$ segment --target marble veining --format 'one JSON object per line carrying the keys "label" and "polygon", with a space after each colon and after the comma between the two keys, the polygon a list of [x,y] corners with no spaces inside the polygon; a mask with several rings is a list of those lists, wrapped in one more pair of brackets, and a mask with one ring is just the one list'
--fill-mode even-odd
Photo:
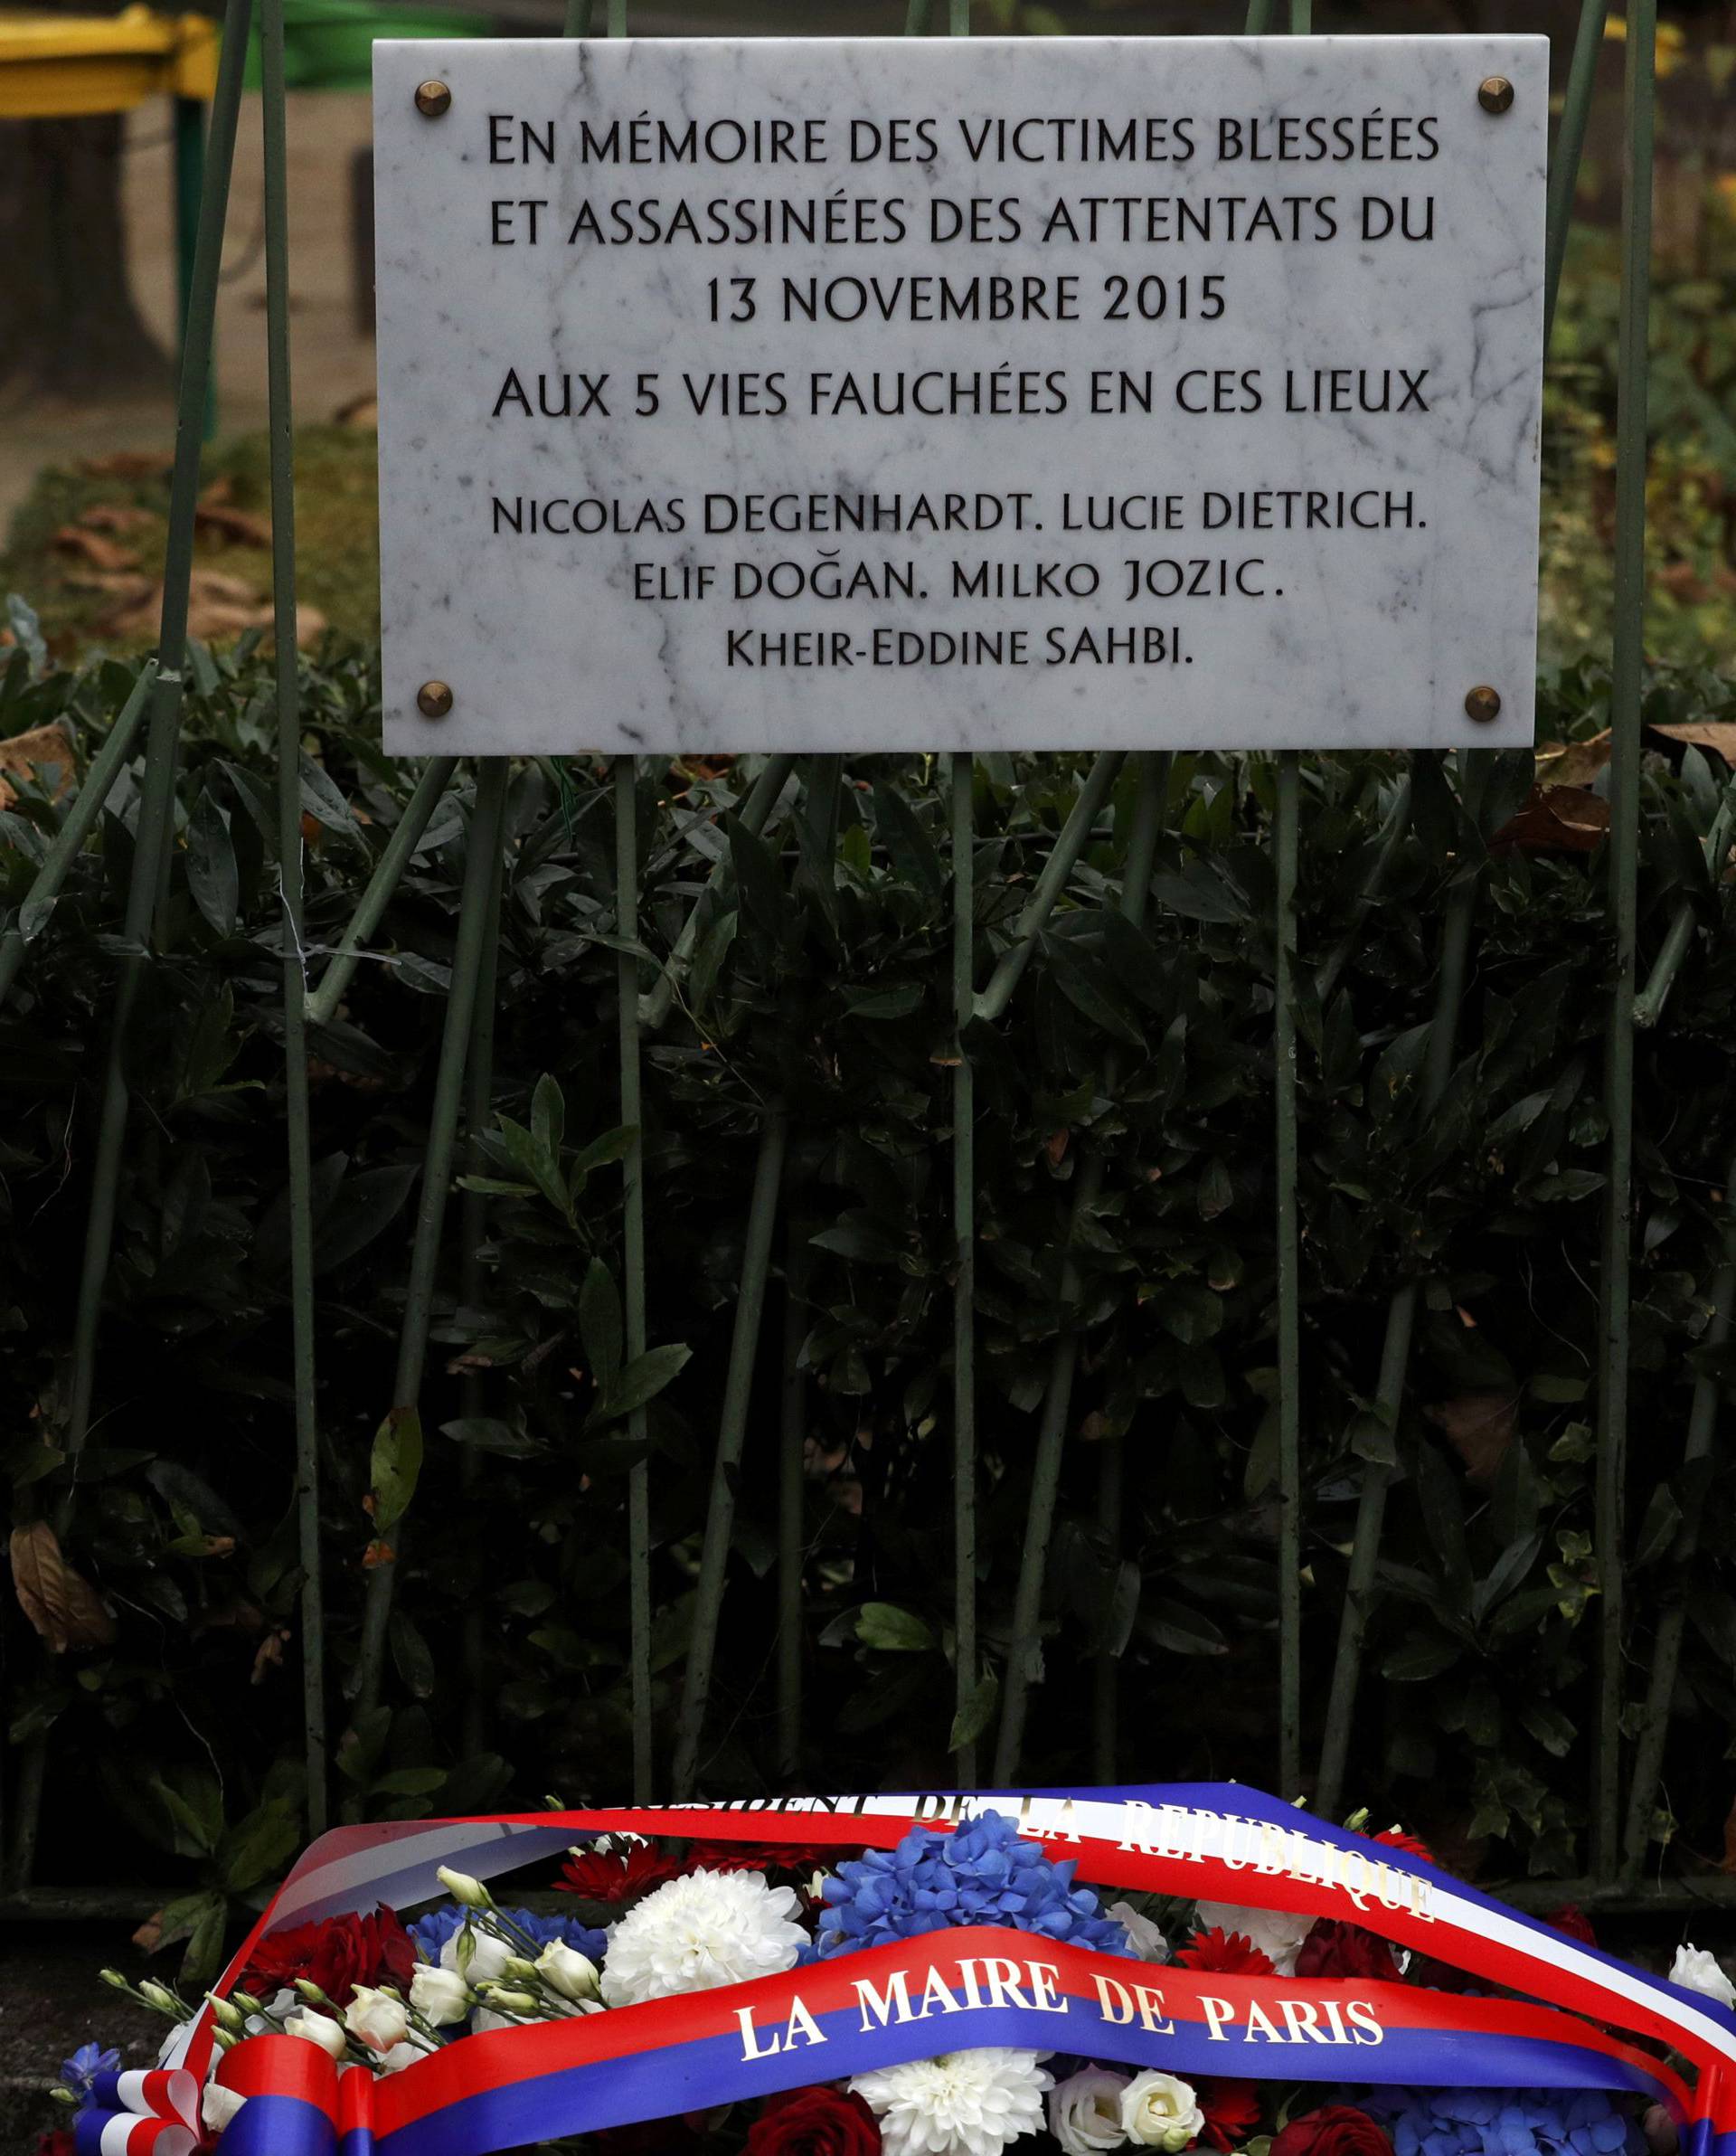
{"label": "marble veining", "polygon": [[[386,746],[398,753],[1107,747],[1499,746],[1528,743],[1533,732],[1547,93],[1546,40],[1482,36],[1292,39],[396,41],[375,44],[375,153]],[[633,122],[823,122],[824,162],[584,157],[581,135]],[[1077,319],[912,319],[910,279],[1006,279],[1052,309],[1058,279],[1075,279]],[[1288,119],[1290,143],[1400,145],[1409,157],[1223,156],[1225,122],[1271,148]],[[825,529],[833,498],[877,497],[891,525],[960,497],[955,530]],[[763,204],[843,202],[844,235],[767,243]],[[1025,133],[1032,157],[970,158],[965,130],[1033,117],[1068,125]],[[854,123],[930,122],[908,159],[848,156]],[[987,383],[1026,381],[1026,412],[952,411],[951,377]],[[782,291],[835,279],[865,319],[807,321]],[[1072,155],[1095,121],[1141,123],[1137,158]],[[758,392],[696,412],[682,377],[755,377]],[[1152,409],[1092,411],[1094,372],[1114,407],[1122,374],[1151,382]],[[1208,521],[1209,506],[1264,501],[1269,529]],[[936,238],[967,198],[980,199],[981,238]],[[429,75],[450,85],[450,110],[424,118],[412,92]],[[1493,724],[1467,719],[1466,692],[1486,683],[1502,699]],[[744,531],[751,505],[777,500],[796,529]],[[424,718],[416,693],[430,678],[452,686],[450,715]],[[1515,85],[1510,111],[1483,110],[1477,86],[1497,73]],[[661,236],[681,201],[715,240]],[[902,379],[906,410],[877,414],[871,384]],[[725,317],[754,279],[751,320],[709,319],[713,278]],[[1403,197],[1419,239],[1377,232]],[[1090,237],[1042,236],[1061,206]],[[641,376],[656,376],[656,411],[636,413]],[[908,410],[918,375],[943,408]]]}

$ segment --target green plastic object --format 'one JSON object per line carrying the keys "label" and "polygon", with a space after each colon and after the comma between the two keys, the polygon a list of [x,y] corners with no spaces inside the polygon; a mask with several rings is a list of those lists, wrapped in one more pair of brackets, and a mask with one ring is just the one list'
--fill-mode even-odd
{"label": "green plastic object", "polygon": [[[369,4],[369,0],[285,0],[285,79],[287,88],[366,91],[372,83],[372,44],[376,38],[483,37],[494,33],[492,15],[443,7]],[[259,57],[257,34],[250,50],[246,81],[250,89],[259,88]]]}

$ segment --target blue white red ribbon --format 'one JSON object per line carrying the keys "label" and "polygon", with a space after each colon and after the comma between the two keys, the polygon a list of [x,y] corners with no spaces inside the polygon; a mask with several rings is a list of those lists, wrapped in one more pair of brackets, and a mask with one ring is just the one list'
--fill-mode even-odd
{"label": "blue white red ribbon", "polygon": [[191,2156],[200,2139],[201,2084],[193,2073],[180,2069],[103,2073],[94,2076],[90,2106],[80,2112],[73,2124],[76,2156]]}
{"label": "blue white red ribbon", "polygon": [[[1344,1920],[1513,1991],[1548,1998],[1547,2008],[1401,1985],[1219,1975],[1129,1962],[1000,1929],[946,1933],[828,1961],[760,1983],[462,2038],[387,2079],[334,2072],[326,2096],[278,2085],[267,2063],[285,2047],[325,2057],[299,2038],[253,2038],[226,2055],[218,2078],[264,2075],[223,2140],[224,2156],[252,2156],[254,2135],[235,2136],[258,2103],[288,2107],[271,2156],[464,2156],[763,2095],[954,2048],[1000,2044],[1193,2073],[1299,2080],[1633,2090],[1666,2104],[1689,2129],[1690,2156],[1736,2156],[1736,2015],[1502,1905],[1424,1861],[1232,1784],[1098,1791],[923,1794],[577,1811],[335,1830],[305,1854],[219,1988],[233,1986],[266,1933],[325,1915],[432,1898],[440,1865],[489,1877],[600,1832],[692,1835],[758,1843],[891,1847],[918,1820],[943,1829],[986,1809],[1007,1812],[1089,1881]],[[1603,2024],[1637,2033],[1681,2056],[1692,2078],[1609,2035]],[[207,2019],[184,2042],[184,2065],[203,2078],[214,2040]],[[80,2156],[178,2156],[119,2140]],[[314,2073],[290,2058],[284,2074]]]}

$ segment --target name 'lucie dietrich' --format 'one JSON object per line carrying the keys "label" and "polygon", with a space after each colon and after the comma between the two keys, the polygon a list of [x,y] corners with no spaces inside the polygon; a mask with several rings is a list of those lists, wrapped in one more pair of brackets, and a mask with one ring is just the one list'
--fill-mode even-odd
{"label": "name 'lucie dietrich'", "polygon": [[1058,501],[1041,503],[1032,491],[862,491],[714,492],[697,497],[491,496],[493,534],[570,536],[676,534],[696,530],[710,535],[974,534],[1044,530],[1044,510],[1061,531],[1151,533],[1188,529],[1298,530],[1410,529],[1421,525],[1416,496],[1411,489],[1254,487],[1231,490],[1202,489],[1196,497],[1147,490],[1122,493],[1061,491]]}

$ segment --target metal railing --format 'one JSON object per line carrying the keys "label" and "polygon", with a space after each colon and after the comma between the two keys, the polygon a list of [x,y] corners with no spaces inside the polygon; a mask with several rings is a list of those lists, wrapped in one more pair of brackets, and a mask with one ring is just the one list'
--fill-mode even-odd
{"label": "metal railing", "polygon": [[[1599,1364],[1595,1523],[1600,1730],[1593,1748],[1589,1880],[1547,1890],[1610,1901],[1638,1893],[1685,1620],[1678,1604],[1658,1627],[1624,1792],[1624,1500],[1628,1392],[1635,1028],[1656,1025],[1693,934],[1694,914],[1684,900],[1642,994],[1636,979],[1655,0],[1628,9],[1609,910],[1617,967],[1604,1097],[1609,1117]],[[303,1723],[311,1827],[326,1824],[330,1741],[325,1661],[307,1032],[330,1019],[454,776],[451,758],[430,759],[335,953],[311,986],[303,955],[282,0],[260,0],[294,1417],[302,1591]],[[1302,1357],[1299,1326],[1295,903],[1303,771],[1299,756],[1277,758],[1274,824],[1278,1640],[1271,1773],[1286,1793],[1312,1786],[1327,1813],[1344,1799],[1366,1622],[1392,1470],[1364,1461],[1318,1760],[1304,1758]],[[229,0],[186,326],[158,657],[146,667],[49,851],[31,902],[47,902],[90,834],[145,727],[145,766],[124,936],[142,952],[161,919],[185,678],[189,577],[219,265],[253,0]],[[951,757],[953,1523],[957,1729],[970,1729],[979,1677],[973,1030],[1000,1018],[1076,868],[1125,759],[1097,758],[1009,939],[980,986],[974,920],[973,762]],[[788,1115],[774,1101],[762,1119],[672,1758],[653,1758],[650,1476],[644,1452],[630,1470],[627,1511],[634,1796],[692,1792],[699,1769],[727,1573],[735,1485],[768,1303],[788,1138]],[[412,1414],[422,1390],[448,1196],[466,1133],[480,1130],[489,1109],[503,804],[509,768],[482,761],[397,1359],[393,1413]],[[995,1784],[1019,1777],[1076,1365],[1076,1329],[1061,1327],[1045,1386],[991,1773]],[[637,1129],[642,1044],[667,1021],[681,976],[731,877],[727,853],[649,980],[636,942],[639,867],[632,759],[614,766],[620,1121]],[[126,1058],[128,1028],[147,962],[120,961],[101,1102],[74,1338],[69,1451],[76,1456],[90,1431],[106,1282],[130,1107]],[[803,1378],[794,1329],[783,1350],[784,1468],[778,1548],[783,1634],[775,1676],[779,1754],[793,1764],[802,1712],[799,1456]],[[1583,0],[1549,177],[1546,318],[1553,320],[1607,5]],[[1431,1106],[1448,1083],[1483,871],[1466,874],[1452,892],[1441,932],[1425,1086]],[[47,1739],[29,1746],[13,1780],[6,1906],[49,1912],[57,1896],[32,1888]],[[1170,758],[1138,753],[1122,910],[1137,924],[1151,903],[1151,867],[1169,790]],[[368,1578],[354,1705],[363,1715],[380,1699],[403,1537]],[[637,1140],[625,1160],[625,1353],[641,1354],[647,1340],[643,1161]],[[1392,1293],[1375,1374],[1376,1416],[1396,1430],[1410,1364],[1418,1288]],[[1097,1656],[1091,1755],[1099,1776],[1113,1782],[1121,1762],[1117,1662]],[[751,835],[798,780],[795,759],[768,760],[737,814]],[[970,1],[910,0],[909,33],[967,35]],[[569,0],[567,33],[623,34],[626,0]],[[1713,1444],[1718,1386],[1703,1376],[1694,1393],[1684,1458],[1703,1459]],[[1281,23],[1276,0],[1249,0],[1250,34],[1307,34],[1311,0],[1292,0]],[[1099,1521],[1118,1534],[1120,1442],[1105,1442],[1098,1459]],[[1736,1289],[1736,1239],[1713,1287],[1712,1339],[1727,1333]],[[1475,751],[1458,755],[1458,790],[1474,809],[1492,760]],[[464,1194],[466,1295],[482,1236],[482,1197]],[[16,929],[0,944],[0,998],[26,962],[28,945]],[[1081,1219],[1101,1187],[1102,1160],[1086,1159],[1073,1197]],[[1374,876],[1389,867],[1407,818],[1401,796]],[[984,1764],[972,1735],[954,1751],[964,1786]],[[1694,1512],[1683,1518],[1677,1555],[1693,1555]],[[1321,977],[1330,985],[1349,952],[1341,946]]]}

